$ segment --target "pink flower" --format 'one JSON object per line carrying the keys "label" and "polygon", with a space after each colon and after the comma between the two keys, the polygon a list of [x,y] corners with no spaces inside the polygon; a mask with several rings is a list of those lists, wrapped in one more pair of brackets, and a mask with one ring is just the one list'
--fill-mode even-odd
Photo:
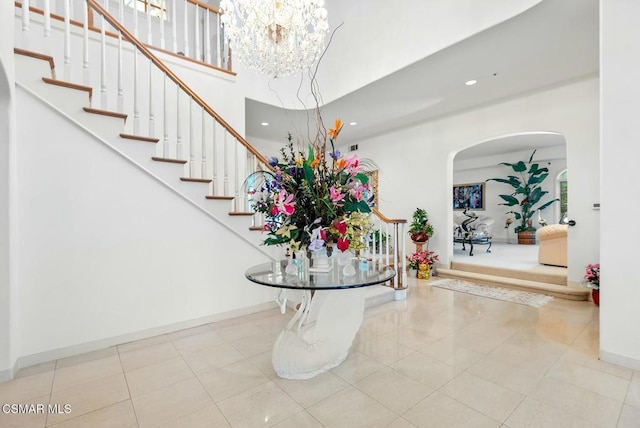
{"label": "pink flower", "polygon": [[360,187],[353,188],[349,190],[350,195],[357,201],[362,201],[364,196],[363,192],[363,188],[362,186],[358,186]]}
{"label": "pink flower", "polygon": [[335,188],[334,186],[331,186],[330,191],[330,200],[334,203],[338,202],[343,199],[344,199],[345,195],[341,194],[340,190]]}
{"label": "pink flower", "polygon": [[359,167],[359,161],[356,154],[353,154],[349,156],[345,158],[346,165],[345,163],[346,168],[348,168],[352,170],[357,170]]}
{"label": "pink flower", "polygon": [[[344,251],[348,250],[350,243],[348,239],[346,238],[338,238],[337,245],[337,246],[340,251]],[[346,224],[345,227],[346,229]]]}
{"label": "pink flower", "polygon": [[286,190],[282,189],[277,198],[276,206],[279,212],[290,216],[294,213],[295,209],[294,208],[295,202],[292,202],[294,195],[292,194],[287,194]]}

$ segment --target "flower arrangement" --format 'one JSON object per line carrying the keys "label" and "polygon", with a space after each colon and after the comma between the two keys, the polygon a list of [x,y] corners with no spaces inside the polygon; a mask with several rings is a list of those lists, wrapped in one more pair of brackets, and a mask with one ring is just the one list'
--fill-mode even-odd
{"label": "flower arrangement", "polygon": [[427,251],[421,251],[419,250],[409,255],[408,260],[410,269],[418,269],[420,264],[427,264],[431,267],[435,262],[439,261],[439,256],[433,251],[425,250]]}
{"label": "flower arrangement", "polygon": [[363,166],[355,154],[345,157],[334,146],[342,127],[342,123],[339,118],[328,132],[330,162],[326,154],[326,136],[317,138],[315,143],[308,146],[307,153],[294,149],[292,137],[288,136],[288,145],[280,150],[281,158],[273,157],[268,160],[272,170],[255,173],[262,179],[259,187],[250,191],[253,209],[266,215],[263,229],[268,235],[264,241],[265,245],[286,245],[293,251],[303,250],[316,251],[326,247],[330,256],[334,243],[340,251],[361,250],[366,247],[365,236],[373,230],[369,217],[374,199],[367,175],[363,173]]}
{"label": "flower arrangement", "polygon": [[582,282],[586,287],[591,288],[595,290],[599,290],[600,286],[600,264],[596,263],[597,264],[588,264],[586,267],[585,274],[583,278]]}

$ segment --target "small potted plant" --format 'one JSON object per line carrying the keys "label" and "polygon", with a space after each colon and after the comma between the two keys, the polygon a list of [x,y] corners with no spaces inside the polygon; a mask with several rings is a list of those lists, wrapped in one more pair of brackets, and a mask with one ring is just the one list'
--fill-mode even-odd
{"label": "small potted plant", "polygon": [[408,256],[408,264],[409,268],[415,270],[419,270],[421,265],[428,265],[428,272],[432,272],[433,264],[439,260],[438,255],[433,251],[425,250],[418,250]]}
{"label": "small potted plant", "polygon": [[588,264],[585,270],[585,274],[581,282],[582,285],[588,288],[592,288],[592,298],[595,305],[599,307],[600,269],[600,263],[594,264]]}
{"label": "small potted plant", "polygon": [[413,214],[412,221],[409,228],[408,232],[411,238],[414,243],[425,243],[432,236],[434,232],[433,227],[428,221],[428,216],[427,212],[423,209],[417,208]]}

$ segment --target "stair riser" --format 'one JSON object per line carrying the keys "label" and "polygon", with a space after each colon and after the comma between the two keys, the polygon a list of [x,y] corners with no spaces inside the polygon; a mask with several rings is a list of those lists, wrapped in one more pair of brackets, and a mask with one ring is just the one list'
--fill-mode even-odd
{"label": "stair riser", "polygon": [[451,269],[456,270],[497,276],[541,282],[559,285],[567,285],[567,279],[566,275],[557,275],[544,273],[521,271],[511,269],[488,266],[454,262],[451,263]]}

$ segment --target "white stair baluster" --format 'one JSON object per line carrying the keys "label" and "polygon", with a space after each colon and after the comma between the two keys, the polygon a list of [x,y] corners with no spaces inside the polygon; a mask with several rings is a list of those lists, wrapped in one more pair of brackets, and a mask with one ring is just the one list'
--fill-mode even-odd
{"label": "white stair baluster", "polygon": [[83,35],[83,84],[89,86],[90,84],[90,73],[89,50],[89,5],[85,0],[84,5],[84,12]]}
{"label": "white stair baluster", "polygon": [[239,212],[243,212],[243,200],[240,199],[239,184],[240,169],[239,142],[234,138],[234,185],[234,201],[235,211]]}
{"label": "white stair baluster", "polygon": [[30,37],[29,33],[30,29],[30,0],[22,0],[22,15],[21,19],[22,25],[22,31],[21,35],[22,39],[22,44],[24,48],[29,49],[30,47]]}
{"label": "white stair baluster", "polygon": [[222,58],[221,47],[221,40],[223,36],[222,32],[222,28],[220,20],[220,15],[219,12],[216,16],[217,34],[216,41],[217,45],[216,50],[217,48],[216,55],[216,63],[218,67],[222,67],[222,63],[221,58]]}
{"label": "white stair baluster", "polygon": [[195,43],[195,53],[196,57],[194,58],[199,61],[203,61],[203,58],[201,54],[200,45],[200,30],[199,11],[200,7],[196,4],[194,8],[195,18],[195,24],[194,29],[195,35],[194,39]]}
{"label": "white stair baluster", "polygon": [[151,15],[151,9],[150,0],[147,0],[145,5],[146,9],[147,21],[147,42],[149,45],[153,45],[152,40],[152,27],[151,22],[152,24]]}
{"label": "white stair baluster", "polygon": [[204,14],[205,24],[205,56],[204,60],[207,64],[211,64],[211,53],[210,30],[210,22],[211,18],[209,9],[206,9]]}
{"label": "white stair baluster", "polygon": [[162,16],[162,12],[163,10],[166,15],[167,6],[166,5],[166,0],[162,0],[161,3],[161,7],[160,28],[160,39],[161,37],[160,46],[163,49],[165,49],[165,22],[166,20],[164,16]]}
{"label": "white stair baluster", "polygon": [[177,129],[176,155],[176,159],[182,159],[182,133],[181,129],[180,106],[180,87],[176,85],[176,103],[177,119],[176,117]]}
{"label": "white stair baluster", "polygon": [[[124,100],[123,77],[123,67],[122,44],[122,34],[118,31],[118,62],[117,79],[118,83],[117,96],[117,111],[123,114],[124,110]],[[124,23],[124,0],[119,0],[119,22]]]}
{"label": "white stair baluster", "polygon": [[70,25],[70,0],[64,0],[64,80],[69,82],[71,79],[71,48]]}
{"label": "white stair baluster", "polygon": [[[44,12],[44,32],[43,49],[45,54],[50,55],[51,53],[51,21],[50,4],[50,0],[44,0],[43,10]],[[86,3],[85,5],[85,23],[87,18]]]}
{"label": "white stair baluster", "polygon": [[138,25],[138,17],[137,4],[137,0],[132,0],[134,1],[133,10],[132,15],[133,13],[133,19],[134,35],[137,39],[139,34]]}
{"label": "white stair baluster", "polygon": [[184,0],[184,6],[183,10],[184,14],[183,30],[184,40],[184,52],[183,52],[186,57],[189,57],[189,45],[188,22],[188,14],[189,10],[188,5],[188,1]]}
{"label": "white stair baluster", "polygon": [[223,163],[224,161],[223,170],[223,196],[229,196],[229,173],[228,150],[228,133],[226,129],[224,129],[223,152]]}
{"label": "white stair baluster", "polygon": [[169,147],[169,132],[168,125],[169,121],[168,116],[168,105],[167,98],[168,94],[167,89],[168,78],[165,73],[163,76],[163,130],[164,136],[162,148],[162,157],[167,158],[170,150]]}
{"label": "white stair baluster", "polygon": [[[385,235],[387,239],[386,240],[386,260],[385,264],[388,265],[390,264],[390,244],[391,238],[389,234],[389,224],[385,223]],[[396,243],[394,243],[394,249],[398,247],[395,247]]]}
{"label": "white stair baluster", "polygon": [[[106,73],[106,20],[102,15],[101,20],[101,42],[100,40],[101,51],[100,81],[101,95],[100,93],[101,105],[101,109],[107,110],[107,96]],[[109,1],[106,0],[104,6],[108,12],[108,5]]]}
{"label": "white stair baluster", "polygon": [[191,96],[188,100],[189,104],[189,126],[190,124],[189,133],[189,150],[190,154],[189,161],[188,173],[188,177],[191,178],[195,177],[194,171],[195,163],[195,126],[194,121],[193,106],[194,102]]}
{"label": "white stair baluster", "polygon": [[202,124],[201,137],[201,165],[200,178],[205,179],[206,175],[207,167],[206,168],[207,161],[207,157],[206,134],[206,113],[204,108],[201,108],[201,120]]}
{"label": "white stair baluster", "polygon": [[211,194],[215,196],[219,186],[218,181],[218,168],[217,164],[218,160],[217,136],[218,125],[214,118],[213,122],[212,143],[212,179]]}
{"label": "white stair baluster", "polygon": [[[134,49],[133,56],[134,62],[133,66],[134,70],[133,93],[134,115],[134,122],[133,126],[134,130],[134,135],[139,135],[140,129],[140,121],[139,100],[138,91],[139,87],[138,70],[138,53],[137,49]],[[134,10],[134,17],[138,13]]]}
{"label": "white stair baluster", "polygon": [[177,0],[173,0],[170,4],[171,4],[171,8],[172,16],[171,21],[172,31],[173,47],[173,51],[174,53],[178,53],[177,35],[176,14],[177,4]]}
{"label": "white stair baluster", "polygon": [[153,78],[154,64],[149,60],[149,137],[155,137],[155,123],[154,104],[154,100],[153,93],[154,95],[153,84]]}

